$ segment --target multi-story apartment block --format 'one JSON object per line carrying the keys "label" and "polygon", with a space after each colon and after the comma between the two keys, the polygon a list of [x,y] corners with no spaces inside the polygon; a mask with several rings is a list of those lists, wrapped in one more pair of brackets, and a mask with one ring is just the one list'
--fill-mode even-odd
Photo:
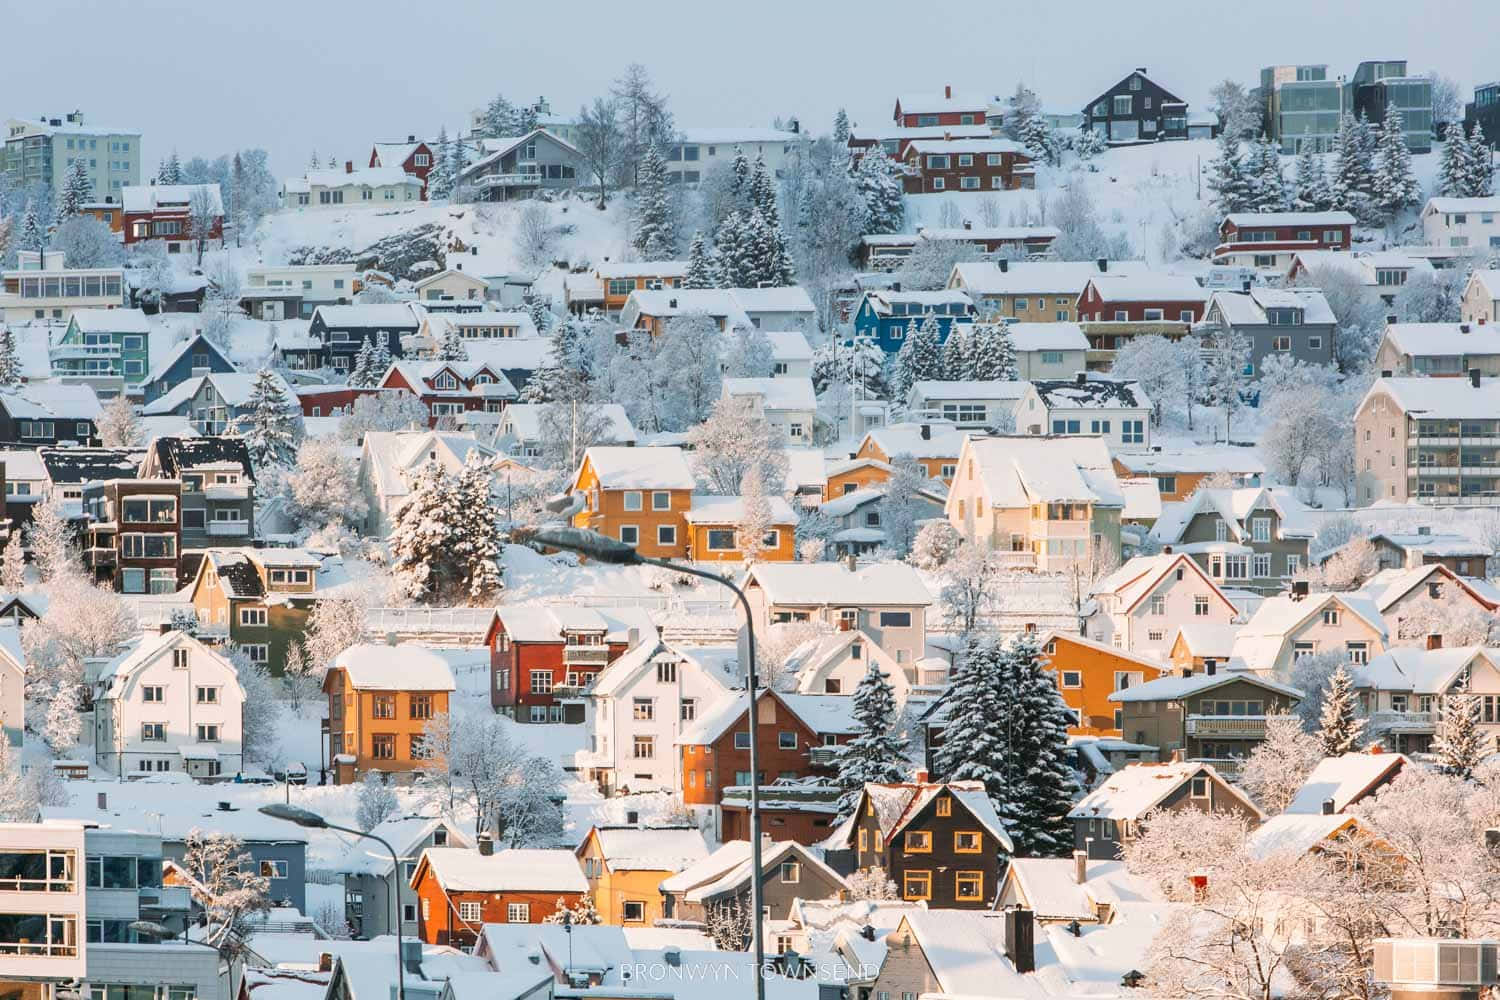
{"label": "multi-story apartment block", "polygon": [[85,520],[84,561],[98,582],[110,584],[117,592],[165,594],[178,590],[179,557],[181,552],[180,509],[181,482],[174,479],[113,479],[85,484],[81,500]]}
{"label": "multi-story apartment block", "polygon": [[1276,143],[1281,154],[1294,155],[1309,150],[1315,153],[1331,152],[1339,129],[1341,116],[1346,106],[1343,78],[1329,79],[1326,64],[1269,66],[1261,70],[1259,95],[1263,105],[1264,133]]}
{"label": "multi-story apartment block", "polygon": [[53,374],[65,382],[79,382],[92,385],[99,396],[110,397],[137,389],[149,371],[149,321],[140,309],[79,309],[74,311],[62,338],[51,346],[51,363]]}
{"label": "multi-story apartment block", "polygon": [[359,286],[353,262],[349,263],[258,266],[248,268],[245,286],[241,289],[241,303],[252,317],[271,322],[295,316],[310,318],[319,305],[349,305]]}
{"label": "multi-story apartment block", "polygon": [[85,855],[85,831],[82,824],[72,823],[0,823],[0,956],[0,993],[23,1000],[39,1000],[50,995],[46,983],[83,979],[86,970],[84,865]]}
{"label": "multi-story apartment block", "polygon": [[148,480],[177,480],[181,482],[181,542],[184,549],[200,549],[210,546],[250,545],[254,537],[254,476],[250,456],[243,439],[222,437],[195,438],[164,436],[151,441],[140,469],[140,478]]}
{"label": "multi-story apartment block", "polygon": [[1500,140],[1500,80],[1477,85],[1474,91],[1474,100],[1466,105],[1464,127],[1466,134],[1471,133],[1476,124],[1480,126],[1489,146],[1493,149]]}
{"label": "multi-story apartment block", "polygon": [[18,251],[16,270],[0,272],[0,321],[10,324],[34,323],[65,325],[77,309],[117,309],[123,305],[123,269],[117,267],[95,268],[68,268],[62,251]]}
{"label": "multi-story apartment block", "polygon": [[1423,76],[1408,76],[1406,60],[1362,61],[1345,86],[1344,108],[1373,122],[1383,121],[1388,107],[1401,113],[1408,146],[1415,152],[1429,152],[1432,146],[1433,120],[1433,88],[1431,79]]}
{"label": "multi-story apartment block", "polygon": [[677,143],[667,146],[666,155],[669,179],[675,183],[698,183],[709,170],[720,164],[729,164],[741,153],[752,163],[758,158],[763,159],[768,170],[778,177],[782,174],[789,160],[811,145],[811,137],[797,130],[745,127],[691,127],[677,130]]}
{"label": "multi-story apartment block", "polygon": [[1500,378],[1482,378],[1476,369],[1465,379],[1382,376],[1371,386],[1355,412],[1356,502],[1364,506],[1382,500],[1436,504],[1493,504],[1500,495]]}
{"label": "multi-story apartment block", "polygon": [[12,186],[19,188],[42,183],[55,192],[63,189],[68,171],[75,159],[84,159],[95,200],[120,202],[123,187],[141,184],[140,131],[114,128],[88,123],[80,110],[59,118],[51,117],[31,120],[12,119],[7,122],[4,145],[3,168]]}

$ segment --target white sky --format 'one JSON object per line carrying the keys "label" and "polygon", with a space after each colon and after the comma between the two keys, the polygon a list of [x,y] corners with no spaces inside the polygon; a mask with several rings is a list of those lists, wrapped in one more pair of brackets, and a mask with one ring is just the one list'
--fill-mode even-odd
{"label": "white sky", "polygon": [[277,172],[301,171],[311,150],[343,160],[367,157],[371,140],[457,127],[496,91],[519,103],[545,93],[556,113],[574,113],[633,61],[645,63],[683,126],[769,125],[774,116],[795,114],[812,130],[825,132],[840,104],[859,122],[886,121],[897,93],[941,88],[1004,95],[1023,77],[1048,106],[1078,107],[1139,64],[1159,83],[1195,105],[1226,75],[1253,86],[1263,64],[1327,63],[1331,75],[1350,74],[1363,59],[1406,58],[1413,74],[1435,69],[1457,80],[1466,99],[1475,83],[1500,78],[1500,2],[1487,0],[1269,0],[1231,5],[1174,0],[927,3],[889,0],[724,0],[540,3],[517,0],[70,0],[0,0],[0,37],[8,37],[0,88],[0,116],[59,115],[80,107],[88,120],[142,130],[146,173],[174,146],[184,159],[252,146],[267,147]]}

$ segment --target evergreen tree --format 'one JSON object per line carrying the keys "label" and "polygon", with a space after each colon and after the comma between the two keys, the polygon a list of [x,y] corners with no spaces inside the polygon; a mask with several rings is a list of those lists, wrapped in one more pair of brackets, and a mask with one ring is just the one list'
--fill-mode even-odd
{"label": "evergreen tree", "polygon": [[1411,154],[1406,140],[1402,113],[1393,105],[1388,105],[1379,133],[1379,153],[1374,192],[1376,202],[1393,218],[1404,208],[1416,203],[1420,195],[1420,188],[1412,171]]}
{"label": "evergreen tree", "polygon": [[744,287],[774,286],[779,287],[789,286],[795,283],[795,273],[790,250],[785,236],[775,219],[764,214],[757,207],[752,215],[748,232],[749,240],[749,257],[752,262],[750,273],[751,282]]}
{"label": "evergreen tree", "polygon": [[1441,195],[1453,197],[1466,197],[1468,188],[1469,176],[1469,150],[1468,143],[1460,130],[1450,127],[1445,136],[1440,154],[1437,189]]}
{"label": "evergreen tree", "polygon": [[544,336],[551,327],[553,322],[553,316],[545,300],[540,296],[532,296],[527,304],[528,313],[539,336]]}
{"label": "evergreen tree", "polygon": [[701,231],[695,231],[689,248],[687,268],[681,287],[691,289],[700,289],[714,287],[717,268]]}
{"label": "evergreen tree", "polygon": [[392,359],[387,336],[383,332],[375,338],[375,346],[372,352],[370,368],[372,383],[378,384],[390,366]]}
{"label": "evergreen tree", "polygon": [[23,381],[21,366],[19,360],[16,341],[13,332],[6,326],[0,329],[0,388],[11,388],[21,385]]}
{"label": "evergreen tree", "polygon": [[1337,209],[1354,212],[1361,207],[1361,197],[1373,187],[1372,159],[1366,159],[1362,146],[1362,119],[1358,123],[1353,115],[1346,112],[1340,120],[1340,128],[1335,140],[1335,168],[1330,183],[1333,205]]}
{"label": "evergreen tree", "polygon": [[971,339],[965,331],[971,328],[971,324],[963,324],[951,323],[948,334],[942,345],[942,360],[943,378],[948,381],[961,381],[973,378],[974,362]]}
{"label": "evergreen tree", "polygon": [[475,460],[466,464],[456,478],[456,489],[459,508],[463,516],[453,543],[453,551],[462,569],[461,582],[464,594],[471,602],[481,603],[503,587],[500,568],[500,558],[504,540],[500,527],[500,514],[493,492],[494,476],[483,460]]}
{"label": "evergreen tree", "polygon": [[1379,128],[1361,112],[1355,122],[1354,135],[1355,144],[1366,166],[1367,176],[1366,186],[1362,190],[1367,194],[1374,194],[1374,168],[1379,152]]}
{"label": "evergreen tree", "polygon": [[1480,728],[1480,699],[1476,695],[1455,693],[1443,696],[1439,723],[1432,750],[1438,757],[1441,769],[1446,773],[1467,779],[1471,778],[1475,769],[1487,754],[1484,735]]}
{"label": "evergreen tree", "polygon": [[672,260],[676,250],[677,239],[672,208],[669,198],[668,175],[665,161],[656,146],[648,146],[641,163],[636,195],[636,229],[633,244],[645,260]]}
{"label": "evergreen tree", "polygon": [[467,465],[455,477],[435,461],[424,464],[414,477],[408,497],[396,511],[389,540],[393,572],[409,598],[438,602],[483,601],[501,587],[498,561],[502,539],[498,524],[498,512],[492,496],[492,475],[480,462]]}
{"label": "evergreen tree", "polygon": [[461,183],[462,175],[468,164],[468,159],[465,144],[461,135],[454,138],[451,144],[447,171],[451,197],[458,193]]}
{"label": "evergreen tree", "polygon": [[159,168],[157,179],[157,184],[174,185],[181,183],[181,165],[177,151],[174,149],[166,160],[162,161]]}
{"label": "evergreen tree", "polygon": [[905,204],[901,170],[878,144],[865,151],[855,172],[855,185],[864,203],[866,211],[865,232],[872,234],[882,234],[899,232],[904,222]]}
{"label": "evergreen tree", "polygon": [[780,219],[775,181],[766,165],[763,155],[758,154],[753,166],[749,187],[750,204],[753,210],[758,212],[770,225],[779,229]]}
{"label": "evergreen tree", "polygon": [[1292,207],[1299,211],[1324,211],[1332,206],[1332,194],[1321,157],[1312,152],[1310,143],[1298,156],[1295,169]]}
{"label": "evergreen tree", "polygon": [[1002,323],[986,323],[977,325],[974,331],[970,351],[972,359],[972,378],[979,380],[997,380],[1016,381],[1019,377],[1013,340],[1007,326]]}
{"label": "evergreen tree", "polygon": [[1244,172],[1249,185],[1250,193],[1249,209],[1259,212],[1276,212],[1286,210],[1289,201],[1285,179],[1281,166],[1279,153],[1272,143],[1263,134],[1252,146]]}
{"label": "evergreen tree", "polygon": [[906,326],[906,332],[913,335],[904,336],[897,352],[886,360],[886,380],[890,388],[892,400],[896,402],[899,407],[904,405],[912,386],[912,361],[915,325]]}
{"label": "evergreen tree", "polygon": [[437,359],[444,361],[468,361],[468,352],[457,324],[450,323],[446,325],[437,350]]}
{"label": "evergreen tree", "polygon": [[1007,655],[997,637],[976,633],[970,635],[954,672],[946,700],[946,716],[942,742],[934,761],[943,781],[973,780],[983,783],[987,794],[1002,820],[1012,811],[1012,789],[1008,783],[1006,727],[1007,722],[1000,687]]}
{"label": "evergreen tree", "polygon": [[80,155],[69,165],[57,203],[57,216],[59,223],[83,212],[83,206],[91,200],[93,195],[93,185],[89,179],[84,158]]}
{"label": "evergreen tree", "polygon": [[842,791],[837,805],[840,822],[856,809],[866,783],[895,783],[906,779],[905,741],[892,730],[897,718],[893,688],[871,658],[866,673],[854,691],[852,709],[857,732],[841,750],[837,759],[835,783]]}
{"label": "evergreen tree", "polygon": [[46,233],[34,204],[28,200],[23,216],[16,246],[18,250],[41,252],[46,248]]}
{"label": "evergreen tree", "polygon": [[715,286],[720,287],[754,287],[752,276],[755,270],[754,253],[754,235],[750,228],[750,223],[742,213],[736,210],[726,216],[715,235],[716,261],[716,271]]}
{"label": "evergreen tree", "polygon": [[295,460],[298,431],[297,416],[278,376],[268,369],[263,369],[256,375],[247,404],[248,414],[236,422],[257,470],[273,465],[291,467]]}
{"label": "evergreen tree", "polygon": [[372,340],[367,338],[363,342],[356,356],[355,361],[348,378],[348,385],[356,387],[367,387],[374,384],[375,378],[372,374],[373,356],[374,351]]}
{"label": "evergreen tree", "polygon": [[731,165],[732,180],[730,188],[730,195],[736,199],[748,199],[750,175],[750,164],[742,149],[737,146],[735,157]]}
{"label": "evergreen tree", "polygon": [[441,126],[436,142],[437,147],[433,153],[433,162],[427,179],[430,198],[448,198],[452,192],[454,179],[451,172],[453,150],[451,141],[446,130],[446,126]]}
{"label": "evergreen tree", "polygon": [[482,127],[487,137],[494,138],[504,138],[520,135],[516,108],[502,95],[498,95],[486,106]]}
{"label": "evergreen tree", "polygon": [[1233,132],[1227,130],[1220,135],[1218,142],[1218,156],[1210,163],[1208,185],[1214,196],[1214,203],[1222,215],[1246,210],[1251,198],[1250,182],[1245,173],[1239,139]]}
{"label": "evergreen tree", "polygon": [[902,356],[905,355],[904,368],[900,373],[901,380],[907,391],[917,382],[943,380],[943,365],[939,330],[935,317],[930,314],[918,325],[909,325],[907,329],[907,339],[897,357],[898,365],[902,363]]}
{"label": "evergreen tree", "polygon": [[833,139],[836,145],[846,148],[851,132],[851,128],[848,116],[844,108],[840,107],[836,113],[833,130]]}
{"label": "evergreen tree", "polygon": [[1469,197],[1492,197],[1494,170],[1492,152],[1485,137],[1480,123],[1476,121],[1466,144],[1468,167],[1465,194]]}
{"label": "evergreen tree", "polygon": [[1352,677],[1341,663],[1330,677],[1320,713],[1318,738],[1321,742],[1324,754],[1331,757],[1357,751],[1365,726],[1365,721],[1356,714],[1357,706]]}
{"label": "evergreen tree", "polygon": [[1072,825],[1067,815],[1078,792],[1077,781],[1069,761],[1067,733],[1072,717],[1058,690],[1054,673],[1046,669],[1046,660],[1035,632],[1023,632],[1014,640],[1007,653],[1014,690],[1014,710],[1009,716],[1007,755],[1011,777],[1012,815],[1006,818],[1018,852],[1031,856],[1058,857],[1071,852],[1073,844]]}

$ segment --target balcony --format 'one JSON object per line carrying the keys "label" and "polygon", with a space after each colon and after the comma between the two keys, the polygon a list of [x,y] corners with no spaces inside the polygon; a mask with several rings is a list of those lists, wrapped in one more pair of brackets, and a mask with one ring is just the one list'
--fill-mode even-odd
{"label": "balcony", "polygon": [[603,667],[607,664],[609,656],[608,645],[565,645],[563,652],[563,661],[566,666],[582,665]]}
{"label": "balcony", "polygon": [[228,537],[249,535],[250,529],[250,523],[249,519],[221,520],[215,520],[206,522],[208,536],[217,537]]}
{"label": "balcony", "polygon": [[112,548],[102,547],[92,547],[85,549],[84,553],[86,565],[92,569],[112,567],[116,565],[118,560],[116,550]]}
{"label": "balcony", "polygon": [[471,182],[472,186],[483,189],[496,188],[534,187],[541,186],[543,179],[540,174],[532,173],[514,173],[510,174],[493,174],[477,177]]}
{"label": "balcony", "polygon": [[204,487],[203,494],[207,500],[216,501],[241,501],[250,499],[250,488],[248,483],[239,483],[235,484],[209,484]]}
{"label": "balcony", "polygon": [[842,748],[835,746],[819,746],[811,748],[809,752],[810,763],[814,766],[832,766],[836,761]]}
{"label": "balcony", "polygon": [[1258,740],[1264,739],[1266,735],[1266,716],[1221,716],[1189,715],[1186,720],[1186,733],[1190,736],[1201,738],[1245,739]]}
{"label": "balcony", "polygon": [[1433,711],[1378,711],[1371,714],[1369,720],[1370,727],[1375,730],[1394,732],[1434,732],[1438,721],[1438,713]]}
{"label": "balcony", "polygon": [[1218,772],[1220,776],[1232,781],[1237,779],[1243,770],[1245,758],[1193,758],[1192,762],[1210,765]]}

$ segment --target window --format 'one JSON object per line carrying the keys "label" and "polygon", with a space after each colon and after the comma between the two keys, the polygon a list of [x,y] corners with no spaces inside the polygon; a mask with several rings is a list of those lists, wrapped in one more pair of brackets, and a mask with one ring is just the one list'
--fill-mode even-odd
{"label": "window", "polygon": [[1194,776],[1191,781],[1191,796],[1194,798],[1209,798],[1209,782],[1207,777],[1203,776]]}
{"label": "window", "polygon": [[268,878],[283,879],[288,878],[288,862],[284,860],[263,860],[259,862],[259,877]]}
{"label": "window", "polygon": [[1162,616],[1166,614],[1166,602],[1165,595],[1153,595],[1150,600],[1149,613],[1154,616]]}
{"label": "window", "polygon": [[979,853],[982,849],[982,837],[979,832],[971,831],[959,831],[954,833],[954,850],[959,853]]}
{"label": "window", "polygon": [[647,760],[654,759],[654,736],[644,735],[638,735],[633,738],[633,746],[632,755],[635,760]]}
{"label": "window", "polygon": [[735,549],[735,531],[731,529],[709,529],[706,534],[706,546],[709,551],[731,551]]}
{"label": "window", "polygon": [[800,881],[800,864],[797,862],[788,861],[780,863],[779,874],[780,882],[784,884],[798,884]]}
{"label": "window", "polygon": [[200,743],[215,743],[220,741],[220,727],[216,724],[198,724],[196,727],[196,741]]}
{"label": "window", "polygon": [[376,760],[395,760],[395,734],[372,734],[371,755]]}
{"label": "window", "polygon": [[1082,678],[1081,671],[1073,670],[1065,670],[1061,672],[1062,688],[1082,688]]}
{"label": "window", "polygon": [[173,652],[173,667],[180,669],[187,668],[189,664],[189,651],[186,649],[175,649]]}
{"label": "window", "polygon": [[651,506],[653,511],[669,511],[671,497],[669,491],[653,491],[651,495]]}
{"label": "window", "polygon": [[1127,420],[1122,420],[1122,442],[1126,444],[1137,444],[1144,443],[1145,433],[1145,424],[1143,420]]}
{"label": "window", "polygon": [[509,903],[507,906],[507,923],[530,923],[530,918],[529,903]]}
{"label": "window", "polygon": [[633,546],[639,544],[639,530],[637,525],[622,525],[620,528],[620,541],[625,544]]}
{"label": "window", "polygon": [[751,745],[750,733],[746,732],[741,732],[737,731],[734,735],[734,746],[736,750],[749,750]]}
{"label": "window", "polygon": [[1209,597],[1200,595],[1194,597],[1194,605],[1193,612],[1195,617],[1205,617],[1209,615],[1210,606]]}
{"label": "window", "polygon": [[244,626],[265,626],[267,622],[267,609],[262,607],[241,607],[239,611],[239,625]]}
{"label": "window", "polygon": [[908,871],[903,874],[903,898],[907,900],[931,900],[931,875],[930,871]]}
{"label": "window", "polygon": [[636,697],[633,701],[633,719],[640,721],[654,721],[654,700],[650,698]]}
{"label": "window", "polygon": [[682,700],[680,704],[680,720],[685,722],[692,721],[696,718],[696,703],[695,699],[688,698]]}
{"label": "window", "polygon": [[1129,95],[1117,95],[1112,98],[1111,113],[1114,116],[1128,116],[1132,113],[1133,105],[1133,98]]}
{"label": "window", "polygon": [[936,154],[927,156],[927,165],[928,169],[940,169],[944,170],[949,169],[949,156],[946,154]]}
{"label": "window", "polygon": [[945,179],[942,177],[937,177],[932,179],[932,187],[934,191],[945,190]]}
{"label": "window", "polygon": [[396,718],[396,700],[394,694],[382,694],[373,696],[372,703],[372,718],[387,720]]}
{"label": "window", "polygon": [[955,874],[955,898],[959,901],[981,901],[983,894],[983,873],[979,871],[960,871]]}
{"label": "window", "polygon": [[883,612],[879,613],[878,619],[880,628],[907,628],[912,626],[911,612]]}
{"label": "window", "polygon": [[930,853],[932,848],[932,835],[930,831],[908,830],[904,834],[903,850],[908,853]]}
{"label": "window", "polygon": [[645,905],[644,901],[625,900],[623,904],[622,913],[623,922],[630,923],[643,923],[645,916]]}
{"label": "window", "polygon": [[553,676],[551,670],[531,670],[530,675],[530,693],[546,694],[552,692],[553,682]]}
{"label": "window", "polygon": [[795,750],[797,747],[797,736],[795,732],[785,731],[778,731],[778,748],[784,750]]}
{"label": "window", "polygon": [[623,510],[630,512],[642,511],[642,492],[633,490],[623,492]]}
{"label": "window", "polygon": [[165,733],[165,723],[143,723],[141,739],[144,742],[164,742],[166,738]]}
{"label": "window", "polygon": [[1348,660],[1351,664],[1362,665],[1367,664],[1369,656],[1368,643],[1363,641],[1348,641],[1346,645]]}
{"label": "window", "polygon": [[195,692],[195,699],[198,704],[219,704],[219,688],[207,686],[198,686]]}
{"label": "window", "polygon": [[1338,626],[1340,622],[1340,611],[1336,608],[1325,608],[1322,614],[1322,621],[1324,625],[1331,626]]}
{"label": "window", "polygon": [[148,703],[159,703],[163,701],[164,692],[162,686],[158,685],[142,686],[142,701]]}
{"label": "window", "polygon": [[675,684],[677,676],[677,663],[673,661],[665,661],[657,663],[657,682],[663,684]]}
{"label": "window", "polygon": [[671,525],[658,525],[657,530],[657,537],[656,541],[659,546],[671,546],[676,544],[675,526]]}

